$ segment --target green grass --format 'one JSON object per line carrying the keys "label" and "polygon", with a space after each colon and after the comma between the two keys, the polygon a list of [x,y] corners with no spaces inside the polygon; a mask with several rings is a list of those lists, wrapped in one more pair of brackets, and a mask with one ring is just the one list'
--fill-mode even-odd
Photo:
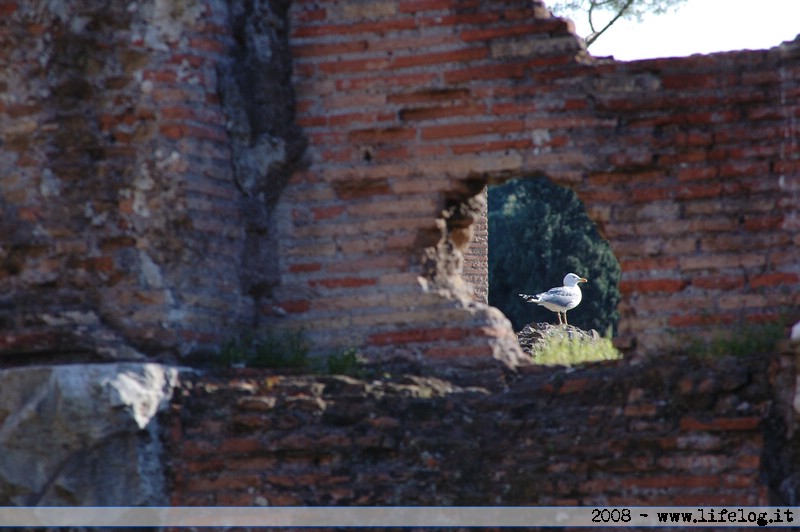
{"label": "green grass", "polygon": [[280,369],[301,369],[313,373],[331,375],[346,375],[359,378],[367,376],[365,361],[357,348],[352,348],[331,352],[326,357],[309,357],[311,346],[306,338],[304,330],[295,330],[261,331],[242,334],[228,341],[219,349],[216,361],[221,367],[252,367]]}
{"label": "green grass", "polygon": [[590,339],[583,337],[573,337],[553,335],[546,338],[534,348],[532,355],[534,364],[551,366],[555,365],[572,366],[584,363],[608,360],[617,360],[622,358],[622,354],[614,347],[610,339],[606,338]]}
{"label": "green grass", "polygon": [[252,332],[235,337],[224,344],[220,349],[218,359],[220,364],[226,367],[300,368],[307,367],[310,347],[302,330],[285,330],[258,333]]}
{"label": "green grass", "polygon": [[712,358],[726,356],[743,356],[764,354],[772,352],[779,341],[787,337],[785,324],[783,320],[759,324],[747,323],[733,329],[719,329],[712,331],[707,337],[692,337],[685,340],[683,350],[688,354],[702,358]]}
{"label": "green grass", "polygon": [[322,373],[333,375],[345,375],[358,378],[363,378],[367,376],[367,372],[364,365],[365,361],[359,351],[355,348],[348,348],[343,351],[330,353],[324,360],[324,365]]}

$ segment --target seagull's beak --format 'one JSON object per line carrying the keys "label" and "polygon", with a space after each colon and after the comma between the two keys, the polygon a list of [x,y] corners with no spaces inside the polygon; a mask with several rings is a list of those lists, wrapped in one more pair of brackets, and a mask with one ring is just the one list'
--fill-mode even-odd
{"label": "seagull's beak", "polygon": [[585,278],[581,278],[577,281],[580,282],[587,282],[589,281]]}

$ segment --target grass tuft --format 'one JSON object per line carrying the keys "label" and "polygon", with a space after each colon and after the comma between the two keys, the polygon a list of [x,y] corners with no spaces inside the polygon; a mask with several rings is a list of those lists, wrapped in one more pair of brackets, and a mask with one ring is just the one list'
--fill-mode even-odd
{"label": "grass tuft", "polygon": [[302,330],[286,330],[258,333],[246,333],[230,340],[224,344],[220,350],[218,359],[220,364],[226,367],[298,368],[302,368],[308,366],[308,355],[310,347]]}
{"label": "grass tuft", "polygon": [[786,327],[784,322],[779,320],[774,322],[756,323],[746,323],[734,329],[722,329],[714,331],[706,337],[695,337],[689,338],[685,341],[683,350],[688,354],[702,358],[713,358],[727,356],[743,356],[767,354],[774,351],[777,343],[786,337]]}
{"label": "grass tuft", "polygon": [[551,335],[544,339],[536,345],[532,353],[533,362],[540,365],[553,366],[553,365],[572,366],[584,363],[608,360],[617,360],[622,358],[622,354],[614,347],[610,339],[606,338],[589,338],[582,336],[569,336]]}

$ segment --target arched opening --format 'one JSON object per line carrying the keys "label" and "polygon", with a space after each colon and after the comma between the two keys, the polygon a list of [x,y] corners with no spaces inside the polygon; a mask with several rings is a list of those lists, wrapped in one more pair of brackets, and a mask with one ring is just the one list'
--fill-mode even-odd
{"label": "arched opening", "polygon": [[511,320],[514,329],[518,331],[527,324],[537,322],[554,322],[556,314],[540,306],[525,302],[518,293],[536,294],[561,285],[565,273],[574,272],[590,280],[582,286],[583,300],[577,308],[569,311],[569,323],[585,330],[594,329],[601,334],[615,333],[619,317],[617,306],[620,299],[619,284],[621,270],[608,242],[601,237],[596,226],[589,218],[582,202],[572,190],[555,184],[545,177],[514,179],[502,185],[489,187],[488,198],[489,270],[489,304],[498,308]]}

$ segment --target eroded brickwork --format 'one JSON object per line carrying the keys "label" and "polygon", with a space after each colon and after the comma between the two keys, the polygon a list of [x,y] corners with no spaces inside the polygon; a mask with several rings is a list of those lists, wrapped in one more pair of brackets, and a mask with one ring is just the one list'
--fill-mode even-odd
{"label": "eroded brickwork", "polygon": [[[678,331],[701,333],[716,325],[797,314],[800,180],[797,145],[800,43],[796,40],[771,50],[626,63],[588,57],[568,25],[531,0],[227,1],[199,0],[114,3],[0,2],[0,363],[13,364],[177,356],[218,347],[235,332],[251,328],[304,325],[318,355],[354,345],[374,360],[437,361],[448,373],[361,381],[335,377],[286,377],[261,373],[188,375],[167,421],[173,504],[760,504],[769,501],[797,504],[795,413],[795,361],[785,358],[770,375],[783,384],[771,391],[765,358],[704,364],[693,359],[636,359],[574,372],[520,368],[521,375],[501,375],[492,358],[514,363],[521,354],[507,320],[464,280],[480,279],[485,250],[483,188],[513,177],[544,175],[577,191],[623,265],[621,334],[641,354],[659,353]],[[87,453],[86,468],[106,466],[101,455]]]}
{"label": "eroded brickwork", "polygon": [[[215,346],[238,329],[258,321],[255,310],[278,276],[274,245],[270,246],[270,207],[304,142],[293,129],[289,58],[286,49],[285,15],[278,2],[240,5],[236,2],[149,2],[109,5],[89,1],[58,4],[43,2],[1,2],[0,143],[0,347],[3,359],[29,363],[38,360],[132,359],[150,355],[165,358]],[[265,24],[242,30],[241,18],[250,16]],[[250,98],[242,86],[269,94]],[[271,128],[262,124],[274,118]],[[252,117],[256,126],[241,117]]]}
{"label": "eroded brickwork", "polygon": [[341,377],[283,376],[254,371],[187,378],[166,422],[171,427],[167,445],[171,458],[171,503],[177,505],[681,505],[752,505],[797,504],[789,450],[795,445],[787,434],[769,377],[767,357],[705,361],[655,358],[643,363],[618,362],[571,371],[538,368],[504,383],[495,376],[479,383],[474,371],[468,372],[472,387],[427,377],[398,377],[370,382]]}
{"label": "eroded brickwork", "polygon": [[798,317],[800,289],[797,255],[800,193],[797,140],[800,45],[796,40],[770,50],[625,63],[589,57],[565,20],[554,18],[540,1],[437,0],[208,2],[155,0],[110,9],[83,1],[60,7],[47,2],[2,2],[3,49],[0,94],[2,180],[0,234],[0,344],[4,355],[100,358],[169,357],[218,347],[225,338],[248,327],[305,327],[317,353],[356,346],[373,359],[401,357],[454,364],[499,358],[514,363],[520,353],[506,318],[485,304],[485,289],[471,287],[484,277],[483,186],[529,175],[544,175],[576,190],[622,264],[621,341],[642,353],[662,353],[673,338],[743,321]]}
{"label": "eroded brickwork", "polygon": [[[482,310],[465,312],[461,277],[485,281],[485,260],[469,257],[466,271],[457,241],[464,230],[449,223],[448,213],[486,184],[517,176],[542,175],[576,190],[622,265],[620,344],[651,354],[670,350],[675,339],[746,321],[798,318],[800,279],[796,248],[800,238],[796,212],[800,198],[797,138],[799,46],[796,41],[771,50],[624,63],[588,57],[564,20],[554,19],[540,3],[527,1],[411,0],[330,3],[310,0],[295,2],[291,11],[300,121],[311,138],[309,170],[296,176],[286,197],[283,235],[286,308],[314,322],[324,343],[360,342],[373,352],[389,346],[427,357],[482,353],[480,345],[503,338],[502,324],[484,327]],[[456,349],[435,344],[460,336]]]}

